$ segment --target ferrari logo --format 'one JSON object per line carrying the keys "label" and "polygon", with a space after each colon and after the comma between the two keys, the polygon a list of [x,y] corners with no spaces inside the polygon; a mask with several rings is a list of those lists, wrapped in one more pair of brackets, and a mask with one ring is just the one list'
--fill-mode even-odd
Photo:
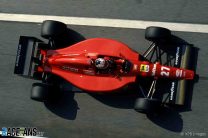
{"label": "ferrari logo", "polygon": [[140,72],[149,72],[149,65],[141,64],[140,67]]}

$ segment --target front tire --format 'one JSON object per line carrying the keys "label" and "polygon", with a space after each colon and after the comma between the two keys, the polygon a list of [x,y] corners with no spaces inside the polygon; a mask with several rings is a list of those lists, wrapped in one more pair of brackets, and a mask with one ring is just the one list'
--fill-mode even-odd
{"label": "front tire", "polygon": [[145,38],[150,41],[157,42],[161,42],[168,41],[170,39],[171,35],[171,31],[169,29],[160,27],[156,27],[150,26],[152,27],[147,27],[145,33]]}
{"label": "front tire", "polygon": [[137,112],[146,113],[152,113],[156,111],[160,108],[161,104],[161,101],[157,99],[153,98],[154,99],[144,98],[138,98],[135,102],[134,108]]}

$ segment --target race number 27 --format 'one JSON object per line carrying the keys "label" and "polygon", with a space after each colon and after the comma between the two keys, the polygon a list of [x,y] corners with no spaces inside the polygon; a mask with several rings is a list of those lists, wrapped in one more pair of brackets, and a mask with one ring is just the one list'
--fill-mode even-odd
{"label": "race number 27", "polygon": [[168,77],[170,73],[169,70],[170,72],[170,68],[162,66],[161,68],[161,72],[160,75],[163,76],[167,76]]}

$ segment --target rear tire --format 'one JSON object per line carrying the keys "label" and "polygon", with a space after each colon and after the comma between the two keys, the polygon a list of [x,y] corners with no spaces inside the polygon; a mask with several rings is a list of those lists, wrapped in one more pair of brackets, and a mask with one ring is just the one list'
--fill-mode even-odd
{"label": "rear tire", "polygon": [[157,42],[161,42],[168,41],[171,36],[171,31],[168,29],[160,27],[147,27],[145,33],[145,38],[150,41]]}
{"label": "rear tire", "polygon": [[156,111],[160,108],[161,104],[161,101],[157,99],[142,98],[138,98],[135,102],[134,108],[137,112],[146,113],[152,113]]}
{"label": "rear tire", "polygon": [[47,39],[51,38],[52,39],[57,39],[55,38],[59,37],[65,33],[66,33],[67,29],[67,28],[66,24],[62,23],[62,22],[50,20],[47,20],[42,23],[41,34],[42,37]]}
{"label": "rear tire", "polygon": [[50,86],[48,84],[44,83],[33,83],[31,91],[31,99],[38,101],[42,101],[41,102],[46,100],[48,95]]}

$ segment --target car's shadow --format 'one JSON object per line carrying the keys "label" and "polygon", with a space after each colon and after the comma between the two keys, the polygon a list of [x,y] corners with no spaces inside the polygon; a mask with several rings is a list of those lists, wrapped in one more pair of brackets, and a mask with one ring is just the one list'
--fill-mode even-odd
{"label": "car's shadow", "polygon": [[147,114],[147,118],[149,118],[152,122],[165,129],[175,132],[181,132],[183,128],[183,121],[179,111],[178,112],[178,108],[168,107],[162,107],[160,111],[154,114]]}
{"label": "car's shadow", "polygon": [[[158,113],[151,115],[147,115],[148,118],[153,122],[159,126],[165,129],[176,132],[181,132],[183,127],[183,121],[181,117],[180,112],[189,111],[191,111],[191,105],[193,90],[194,84],[198,81],[192,81],[189,83],[189,87],[187,90],[189,91],[186,95],[185,105],[181,108],[181,107],[174,106],[166,107],[162,108]],[[136,83],[128,86],[121,90],[117,91],[113,93],[105,94],[99,94],[89,93],[90,97],[91,96],[102,103],[116,108],[133,109],[136,98],[140,97],[142,96]],[[65,82],[65,85],[67,85],[68,89],[64,92],[63,97],[59,102],[55,103],[46,102],[45,105],[49,110],[61,117],[72,120],[76,118],[77,111],[79,108],[77,103],[74,99],[74,95],[73,88],[70,84]],[[190,45],[189,43],[182,39],[175,36],[172,36],[171,41],[172,44],[176,46],[186,45]],[[195,71],[197,66],[198,50],[200,49],[194,48],[194,50],[192,54],[192,64],[190,69],[191,69]],[[163,87],[164,84],[159,84]],[[171,53],[171,51],[169,48],[169,52]]]}
{"label": "car's shadow", "polygon": [[66,91],[62,92],[62,94],[61,98],[55,101],[51,100],[48,100],[45,102],[44,103],[47,108],[48,109],[55,114],[65,119],[72,120],[76,119],[77,111],[79,108],[77,103],[74,99],[74,96],[75,92],[71,92]]}
{"label": "car's shadow", "polygon": [[[160,107],[162,108],[157,112],[153,114],[148,114],[146,115],[148,119],[152,121],[152,122],[165,129],[175,132],[181,132],[183,127],[183,121],[181,117],[180,112],[183,110],[183,111],[188,110],[186,109],[190,107],[185,107],[182,109],[177,107],[177,106],[168,106],[164,107]],[[127,89],[117,93],[107,94],[101,95],[97,94],[93,94],[89,93],[92,97],[106,105],[111,106],[117,108],[127,109],[131,109],[134,110],[134,106],[135,100],[139,97],[143,97],[143,96],[135,84],[134,86],[130,86],[134,88]]]}

